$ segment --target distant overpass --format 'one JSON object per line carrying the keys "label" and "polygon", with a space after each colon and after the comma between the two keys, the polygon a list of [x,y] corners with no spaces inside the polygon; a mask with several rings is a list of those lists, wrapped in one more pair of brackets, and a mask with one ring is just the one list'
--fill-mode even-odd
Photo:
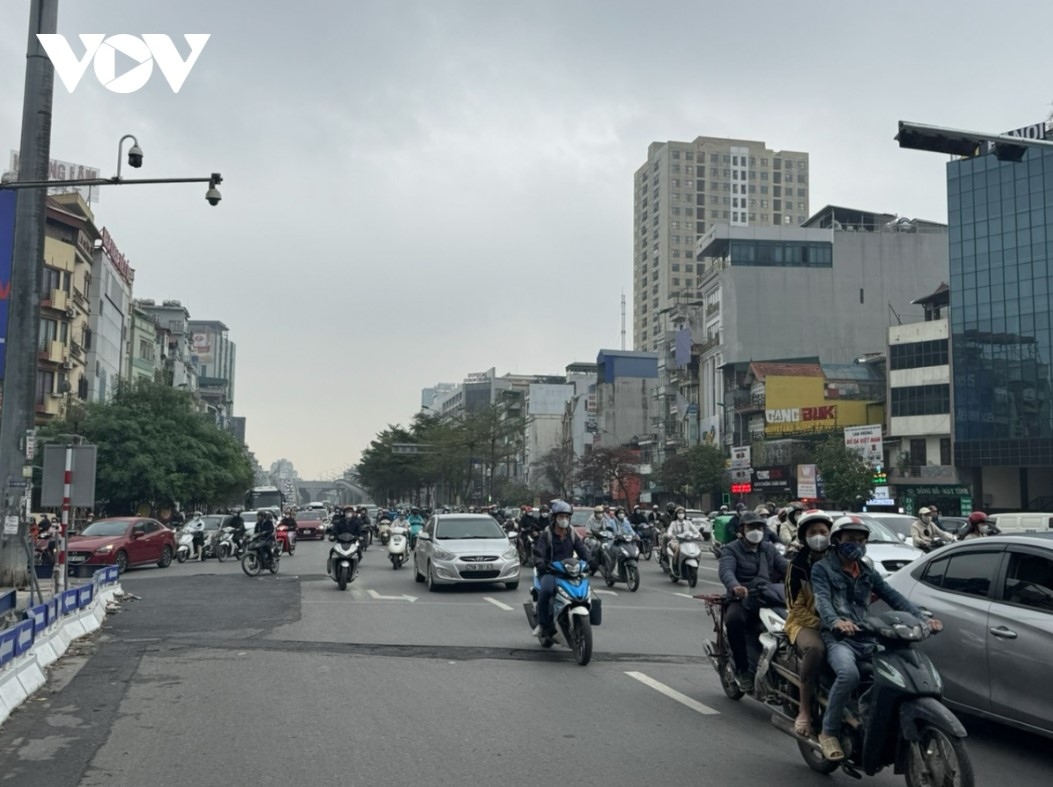
{"label": "distant overpass", "polygon": [[297,481],[296,484],[300,505],[313,501],[327,501],[342,505],[363,504],[370,500],[370,495],[365,489],[353,482],[342,479],[327,481]]}

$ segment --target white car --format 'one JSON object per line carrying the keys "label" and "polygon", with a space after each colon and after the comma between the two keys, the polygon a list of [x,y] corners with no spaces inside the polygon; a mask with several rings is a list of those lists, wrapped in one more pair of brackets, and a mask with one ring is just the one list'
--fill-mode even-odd
{"label": "white car", "polygon": [[413,553],[414,572],[416,581],[426,583],[431,592],[441,584],[456,584],[503,583],[510,590],[518,589],[520,578],[520,564],[516,544],[510,544],[507,534],[494,518],[487,514],[442,514],[432,516],[418,535]]}

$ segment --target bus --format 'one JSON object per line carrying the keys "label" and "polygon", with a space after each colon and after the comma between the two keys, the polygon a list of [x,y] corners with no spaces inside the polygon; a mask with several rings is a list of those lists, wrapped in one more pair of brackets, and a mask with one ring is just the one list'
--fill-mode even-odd
{"label": "bus", "polygon": [[277,487],[271,486],[259,486],[248,490],[245,495],[245,510],[256,510],[268,508],[276,508],[280,511],[284,511],[286,498],[284,494]]}

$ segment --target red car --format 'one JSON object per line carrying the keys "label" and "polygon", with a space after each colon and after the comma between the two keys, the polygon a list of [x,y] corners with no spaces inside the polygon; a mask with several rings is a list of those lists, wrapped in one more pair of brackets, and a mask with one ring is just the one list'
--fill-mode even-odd
{"label": "red car", "polygon": [[304,510],[296,513],[297,527],[296,529],[298,538],[311,538],[324,539],[326,532],[325,510],[317,509],[319,510]]}
{"label": "red car", "polygon": [[130,566],[154,564],[162,568],[169,567],[176,552],[176,544],[174,532],[161,523],[153,519],[137,517],[120,517],[100,520],[93,522],[77,535],[70,537],[68,547],[68,562],[71,568],[80,565],[117,565],[121,574]]}

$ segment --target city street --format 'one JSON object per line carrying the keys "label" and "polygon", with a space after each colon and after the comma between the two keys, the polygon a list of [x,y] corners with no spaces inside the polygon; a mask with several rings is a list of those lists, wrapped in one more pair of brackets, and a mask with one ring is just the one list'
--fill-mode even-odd
{"label": "city street", "polygon": [[[806,767],[793,741],[767,724],[768,711],[753,702],[726,699],[709,664],[698,656],[709,627],[703,604],[689,594],[716,590],[715,562],[707,554],[699,589],[673,585],[652,562],[642,564],[642,586],[637,593],[598,584],[605,610],[591,665],[578,667],[567,649],[542,650],[530,636],[522,605],[528,593],[527,577],[516,592],[493,586],[446,589],[433,593],[414,581],[411,565],[395,572],[377,547],[368,550],[360,576],[344,594],[323,574],[327,543],[300,541],[295,556],[283,558],[279,575],[248,578],[237,563],[212,561],[130,571],[121,579],[125,590],[138,596],[108,618],[99,639],[58,664],[47,687],[18,710],[0,731],[0,771],[6,784],[35,785],[425,784],[530,784],[565,780],[583,784],[708,783],[727,785],[854,783],[840,772],[829,783]],[[1048,784],[1053,758],[1049,741],[967,719],[978,785],[1010,782],[1016,787]],[[871,785],[903,784],[902,779],[882,772]]]}

